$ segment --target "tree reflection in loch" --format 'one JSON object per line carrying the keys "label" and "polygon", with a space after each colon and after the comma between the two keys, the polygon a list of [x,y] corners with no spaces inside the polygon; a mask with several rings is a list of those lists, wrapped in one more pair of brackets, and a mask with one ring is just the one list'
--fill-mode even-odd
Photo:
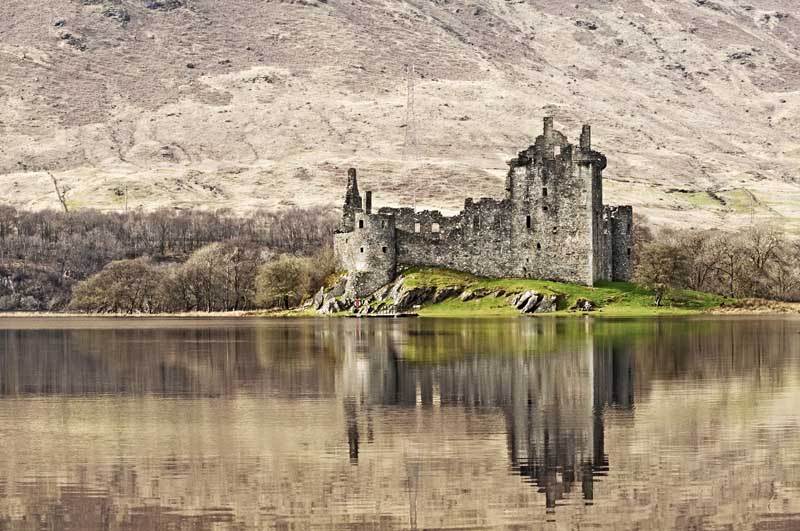
{"label": "tree reflection in loch", "polygon": [[551,318],[496,320],[5,320],[0,329],[0,529],[269,529],[548,528],[657,529],[674,528],[795,529],[800,521],[800,321],[785,319],[716,319],[604,320]]}

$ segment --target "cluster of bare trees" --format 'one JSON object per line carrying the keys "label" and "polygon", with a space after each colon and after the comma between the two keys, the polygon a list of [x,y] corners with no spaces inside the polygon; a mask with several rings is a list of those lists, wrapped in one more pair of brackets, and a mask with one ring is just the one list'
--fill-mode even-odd
{"label": "cluster of bare trees", "polygon": [[227,311],[248,310],[259,308],[287,308],[295,306],[322,286],[328,277],[336,272],[336,264],[332,257],[332,249],[326,245],[310,256],[283,255],[275,257],[265,250],[233,243],[213,243],[198,250],[183,264],[157,264],[147,258],[113,261],[100,272],[79,283],[74,287],[69,309],[97,313],[158,313]]}
{"label": "cluster of bare trees", "polygon": [[[238,288],[248,266],[253,272],[268,256],[289,255],[310,255],[330,244],[338,218],[336,211],[318,208],[258,211],[246,216],[237,216],[228,211],[181,211],[164,209],[152,212],[105,213],[92,210],[68,211],[21,211],[0,204],[0,310],[61,310],[69,304],[74,286],[109,266],[107,281],[112,282],[114,276],[135,270],[134,266],[152,271],[170,270],[172,286],[182,294],[180,308],[214,309],[221,308],[238,309],[254,305],[252,295]],[[198,287],[219,280],[211,275],[211,271],[232,276],[233,286],[226,293],[212,295]],[[159,306],[149,293],[146,302],[138,302],[133,306]],[[168,264],[183,266],[169,268]]]}
{"label": "cluster of bare trees", "polygon": [[795,301],[800,299],[800,241],[790,240],[777,228],[766,226],[750,226],[735,232],[661,229],[657,234],[642,224],[637,224],[637,261],[634,280],[646,284],[656,291],[660,304],[660,298],[668,289],[689,289],[740,298],[760,298]]}

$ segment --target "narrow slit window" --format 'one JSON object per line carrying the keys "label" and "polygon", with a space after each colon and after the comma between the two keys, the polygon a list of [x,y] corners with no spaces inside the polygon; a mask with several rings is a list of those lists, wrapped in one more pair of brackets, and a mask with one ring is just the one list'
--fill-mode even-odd
{"label": "narrow slit window", "polygon": [[361,247],[360,250],[361,253],[364,253],[364,247]]}
{"label": "narrow slit window", "polygon": [[358,224],[359,228],[364,228],[364,222],[363,220],[359,220]]}
{"label": "narrow slit window", "polygon": [[434,233],[439,233],[440,231],[440,225],[437,223],[432,223],[431,228],[431,232]]}
{"label": "narrow slit window", "polygon": [[632,256],[631,255],[631,249],[629,248],[628,247],[627,252],[628,257]]}
{"label": "narrow slit window", "polygon": [[541,243],[537,243],[536,246],[537,250],[541,250]]}
{"label": "narrow slit window", "polygon": [[548,190],[545,186],[542,190],[542,193],[543,197],[547,197],[548,195]]}
{"label": "narrow slit window", "polygon": [[381,220],[381,228],[385,228],[385,222],[386,224],[385,220]]}
{"label": "narrow slit window", "polygon": [[543,205],[542,209],[544,210],[542,211],[547,211],[548,209],[547,205]]}
{"label": "narrow slit window", "polygon": [[480,228],[480,220],[478,216],[475,216],[473,219],[473,226],[474,230],[479,230]]}
{"label": "narrow slit window", "polygon": [[631,234],[631,228],[632,230],[631,224],[632,223],[628,222],[627,227],[627,234]]}
{"label": "narrow slit window", "polygon": [[419,223],[415,223],[414,228],[414,232],[416,233],[420,233],[421,231],[421,224]]}
{"label": "narrow slit window", "polygon": [[532,219],[530,215],[529,214],[526,218],[526,225],[527,229],[531,229],[532,225]]}
{"label": "narrow slit window", "polygon": [[388,249],[388,247],[384,247],[386,246],[382,247],[382,251],[385,255],[387,253]]}

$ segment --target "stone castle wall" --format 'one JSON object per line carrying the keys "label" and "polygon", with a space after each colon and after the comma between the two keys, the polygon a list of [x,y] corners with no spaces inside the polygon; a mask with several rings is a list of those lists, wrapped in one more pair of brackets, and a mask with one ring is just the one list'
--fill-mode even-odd
{"label": "stone castle wall", "polygon": [[571,145],[565,136],[554,129],[552,119],[546,118],[544,131],[529,148],[509,162],[505,199],[466,199],[464,209],[457,216],[445,216],[437,211],[416,212],[410,208],[381,208],[376,215],[372,213],[370,192],[363,203],[358,191],[355,170],[350,170],[342,225],[335,239],[336,252],[349,273],[348,295],[354,297],[366,296],[394,278],[398,268],[417,266],[437,266],[468,272],[481,276],[549,279],[591,285],[600,280],[628,280],[631,274],[632,212],[631,207],[607,207],[603,205],[602,172],[606,166],[605,156],[591,149],[591,130],[585,125],[578,146]]}
{"label": "stone castle wall", "polygon": [[615,206],[606,208],[610,219],[610,231],[611,241],[607,249],[610,249],[612,257],[611,280],[616,281],[629,281],[632,275],[633,267],[634,236],[633,211],[632,206]]}

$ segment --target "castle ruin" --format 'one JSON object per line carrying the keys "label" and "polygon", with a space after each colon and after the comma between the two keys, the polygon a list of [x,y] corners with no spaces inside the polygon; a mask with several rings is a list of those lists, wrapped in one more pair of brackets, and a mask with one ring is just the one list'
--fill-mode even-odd
{"label": "castle ruin", "polygon": [[632,272],[632,206],[604,206],[602,190],[602,173],[606,166],[606,156],[591,149],[591,127],[584,124],[578,147],[569,143],[566,136],[555,129],[552,116],[544,119],[544,131],[531,146],[509,162],[504,199],[466,199],[464,208],[458,215],[449,217],[435,211],[383,207],[373,212],[371,191],[362,199],[358,187],[356,169],[349,170],[342,222],[334,241],[336,254],[348,274],[346,293],[349,298],[365,297],[395,279],[399,269],[414,266],[443,267],[487,277],[510,277],[555,280],[591,285],[600,280],[628,281]]}

